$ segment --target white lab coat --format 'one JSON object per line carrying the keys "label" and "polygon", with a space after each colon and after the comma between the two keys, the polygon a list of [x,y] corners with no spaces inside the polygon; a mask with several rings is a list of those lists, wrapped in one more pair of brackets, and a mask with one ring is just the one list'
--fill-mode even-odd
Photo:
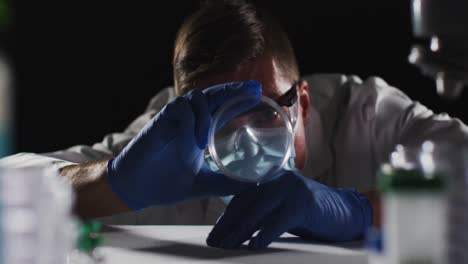
{"label": "white lab coat", "polygon": [[[402,92],[376,77],[370,78],[363,82],[357,77],[338,74],[312,74],[304,77],[309,82],[311,105],[306,129],[307,147],[307,160],[301,174],[331,186],[355,188],[362,191],[376,189],[376,173],[380,165],[387,160],[390,153],[397,144],[417,144],[427,139],[437,140],[441,138],[468,141],[468,128],[460,120],[452,118],[445,114],[437,115],[419,103],[410,99]],[[47,166],[59,169],[70,164],[111,158],[120,152],[124,147],[175,95],[172,86],[160,91],[151,101],[145,112],[129,125],[125,131],[105,136],[103,141],[92,146],[77,146],[61,151],[43,154],[21,153],[0,160],[1,165],[13,167],[36,166]],[[161,206],[99,219],[105,223],[114,224],[214,224],[226,206],[220,198],[187,201],[174,206]]]}

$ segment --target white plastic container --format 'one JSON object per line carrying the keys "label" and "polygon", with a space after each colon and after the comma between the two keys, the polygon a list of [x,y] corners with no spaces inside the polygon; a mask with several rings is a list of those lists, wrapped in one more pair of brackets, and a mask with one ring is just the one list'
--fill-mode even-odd
{"label": "white plastic container", "polygon": [[385,243],[385,254],[388,264],[415,263],[444,263],[446,226],[446,203],[444,195],[428,191],[419,191],[415,192],[397,192],[387,194],[384,199],[383,210],[385,225],[384,223]]}
{"label": "white plastic container", "polygon": [[380,170],[379,187],[382,194],[382,214],[384,255],[386,264],[409,264],[414,263],[441,264],[446,263],[447,227],[447,203],[446,180],[443,176],[434,173],[434,163],[430,159],[430,154],[423,149],[404,148],[400,146],[392,155],[392,160],[390,164],[385,164]]}
{"label": "white plastic container", "polygon": [[66,262],[66,257],[75,246],[78,233],[77,223],[71,212],[73,197],[71,186],[63,182],[54,170],[39,168],[12,169],[0,167],[0,179],[1,237],[3,254],[0,259],[0,263],[17,264],[62,264]]}

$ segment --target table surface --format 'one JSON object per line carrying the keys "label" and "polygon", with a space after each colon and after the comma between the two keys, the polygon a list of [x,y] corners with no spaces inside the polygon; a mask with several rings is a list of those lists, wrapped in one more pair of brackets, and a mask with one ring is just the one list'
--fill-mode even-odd
{"label": "table surface", "polygon": [[120,264],[135,263],[141,264],[170,263],[252,263],[258,264],[267,263],[285,263],[289,264],[302,263],[365,264],[368,260],[361,241],[345,243],[324,243],[305,241],[299,238],[286,234],[270,245],[268,249],[260,251],[248,251],[245,246],[238,250],[226,250],[208,247],[205,242],[206,237],[212,227],[208,226],[105,226],[103,230],[105,242],[98,252],[104,259],[104,263]]}

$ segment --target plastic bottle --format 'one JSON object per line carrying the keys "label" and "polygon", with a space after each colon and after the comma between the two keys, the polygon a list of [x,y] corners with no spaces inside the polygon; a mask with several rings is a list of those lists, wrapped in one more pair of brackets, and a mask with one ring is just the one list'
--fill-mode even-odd
{"label": "plastic bottle", "polygon": [[379,189],[382,194],[383,216],[382,220],[385,250],[384,248],[385,263],[389,264],[418,263],[439,264],[446,263],[447,198],[446,185],[446,178],[439,174],[435,173],[435,164],[432,154],[430,144],[426,143],[422,148],[398,146],[396,151],[392,155],[391,162],[382,166],[379,177]]}

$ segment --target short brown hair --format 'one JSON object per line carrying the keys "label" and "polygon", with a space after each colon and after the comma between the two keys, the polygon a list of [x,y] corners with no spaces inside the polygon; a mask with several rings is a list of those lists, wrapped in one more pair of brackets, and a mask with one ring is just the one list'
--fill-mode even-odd
{"label": "short brown hair", "polygon": [[242,66],[243,64],[267,53],[273,57],[286,78],[293,80],[299,79],[299,71],[292,46],[285,32],[277,22],[264,10],[255,8],[253,4],[240,0],[212,0],[205,3],[183,23],[177,35],[173,60],[174,77],[176,92],[179,96],[195,88],[196,79],[235,70]]}

